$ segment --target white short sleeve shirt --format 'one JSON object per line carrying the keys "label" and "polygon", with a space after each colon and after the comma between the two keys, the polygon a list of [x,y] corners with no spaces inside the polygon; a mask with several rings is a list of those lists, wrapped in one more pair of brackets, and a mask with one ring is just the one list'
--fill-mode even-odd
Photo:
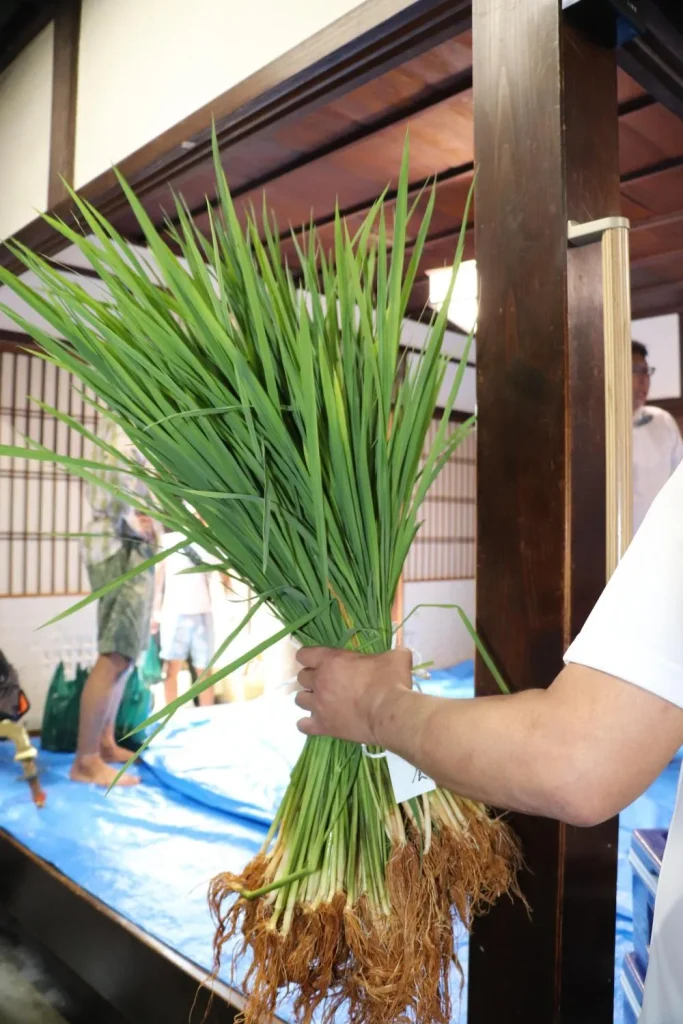
{"label": "white short sleeve shirt", "polygon": [[[173,629],[179,616],[209,614],[212,610],[209,573],[185,573],[193,567],[193,562],[181,549],[165,558],[164,593],[161,613],[163,625]],[[169,532],[162,537],[162,545],[165,551],[183,541],[183,535],[178,532]],[[211,564],[216,561],[206,552],[195,546],[195,554],[206,564]]]}
{"label": "white short sleeve shirt", "polygon": [[636,411],[633,420],[633,518],[634,532],[639,529],[653,500],[683,460],[683,442],[677,423],[669,413],[657,407],[646,406]]}
{"label": "white short sleeve shirt", "polygon": [[[641,527],[582,630],[565,655],[566,662],[582,664],[644,688],[683,709],[683,466],[679,467],[654,500]],[[683,1019],[683,810],[680,786],[658,887],[643,1010],[639,1024],[680,1024]]]}

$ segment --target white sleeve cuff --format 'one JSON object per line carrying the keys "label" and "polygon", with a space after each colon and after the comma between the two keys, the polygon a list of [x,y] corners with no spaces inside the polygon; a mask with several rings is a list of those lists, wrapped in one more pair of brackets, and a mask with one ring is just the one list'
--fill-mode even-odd
{"label": "white sleeve cuff", "polygon": [[567,651],[564,659],[566,663],[580,664],[620,679],[646,690],[683,709],[683,666],[664,660],[646,649],[641,649],[636,653],[633,648],[626,650],[619,650],[604,643],[598,651],[594,643],[584,644],[580,634]]}

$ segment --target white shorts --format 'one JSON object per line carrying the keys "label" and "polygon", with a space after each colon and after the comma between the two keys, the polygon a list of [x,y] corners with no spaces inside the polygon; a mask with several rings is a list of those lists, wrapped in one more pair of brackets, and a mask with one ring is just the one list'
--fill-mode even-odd
{"label": "white shorts", "polygon": [[179,615],[168,624],[162,622],[160,632],[161,649],[160,656],[163,661],[184,661],[191,660],[194,669],[206,669],[215,652],[212,613]]}

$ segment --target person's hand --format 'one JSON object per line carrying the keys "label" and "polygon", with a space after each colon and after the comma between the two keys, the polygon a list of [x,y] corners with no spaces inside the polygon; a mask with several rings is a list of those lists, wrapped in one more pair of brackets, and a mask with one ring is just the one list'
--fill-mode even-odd
{"label": "person's hand", "polygon": [[317,647],[307,647],[297,651],[297,661],[303,666],[297,677],[301,688],[295,699],[297,705],[311,715],[298,721],[299,730],[308,735],[327,735],[370,745],[382,745],[377,737],[377,730],[384,716],[391,713],[392,705],[412,688],[412,655],[408,650],[400,649],[377,655],[366,655],[346,650]]}

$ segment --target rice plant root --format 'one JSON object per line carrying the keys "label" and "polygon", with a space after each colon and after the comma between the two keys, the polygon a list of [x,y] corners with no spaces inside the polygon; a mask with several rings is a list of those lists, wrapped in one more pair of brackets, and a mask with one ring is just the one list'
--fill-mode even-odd
{"label": "rice plant root", "polygon": [[318,900],[314,896],[327,886],[323,877],[302,889],[302,882],[291,883],[294,894],[290,900],[281,889],[254,896],[252,892],[272,886],[271,861],[282,864],[281,851],[256,856],[241,875],[226,873],[215,878],[210,887],[210,905],[217,927],[214,946],[216,970],[226,943],[241,934],[237,960],[246,955],[250,962],[243,983],[247,998],[242,1018],[246,1024],[261,1024],[274,1014],[279,996],[286,990],[293,991],[295,1024],[332,1024],[341,1006],[350,1024],[449,1024],[452,1018],[452,966],[460,970],[457,951],[457,922],[469,930],[474,916],[485,911],[500,895],[519,894],[515,877],[522,861],[518,844],[506,823],[489,815],[485,808],[438,789],[418,803],[423,810],[418,819],[417,808],[401,804],[405,836],[389,845],[381,893],[361,854],[355,868],[360,886],[354,895],[342,886]]}

